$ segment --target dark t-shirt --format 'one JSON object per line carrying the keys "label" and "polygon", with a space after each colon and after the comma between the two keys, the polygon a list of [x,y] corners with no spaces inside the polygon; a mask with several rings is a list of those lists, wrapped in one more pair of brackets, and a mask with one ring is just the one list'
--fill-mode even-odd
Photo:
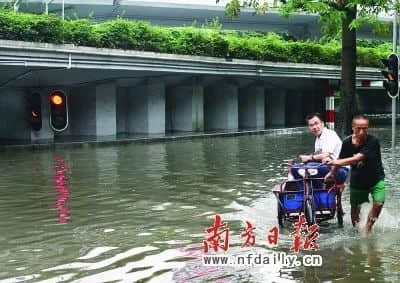
{"label": "dark t-shirt", "polygon": [[364,144],[357,148],[352,144],[352,138],[351,136],[344,138],[339,158],[346,158],[353,157],[355,154],[360,153],[365,155],[365,159],[356,164],[351,166],[351,171],[350,186],[359,189],[365,189],[367,190],[374,186],[378,181],[383,180],[385,176],[384,171],[382,164],[380,146],[378,139],[374,136],[368,134],[366,140]]}

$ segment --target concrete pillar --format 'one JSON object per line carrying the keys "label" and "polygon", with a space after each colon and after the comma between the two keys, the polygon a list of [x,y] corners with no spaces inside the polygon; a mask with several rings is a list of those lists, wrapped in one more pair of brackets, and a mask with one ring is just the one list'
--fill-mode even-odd
{"label": "concrete pillar", "polygon": [[128,133],[162,134],[165,134],[165,83],[159,80],[146,80],[144,83],[129,89],[128,100],[129,109],[127,119],[127,127]]}
{"label": "concrete pillar", "polygon": [[115,83],[108,83],[96,85],[96,136],[105,136],[116,135],[117,131],[116,124],[116,87]]}
{"label": "concrete pillar", "polygon": [[31,129],[27,121],[27,115],[26,110],[27,102],[25,96],[27,92],[24,90],[8,88],[0,89],[0,138],[8,140],[22,140],[29,141],[31,137]]}
{"label": "concrete pillar", "polygon": [[199,132],[204,131],[204,88],[202,85],[196,84],[193,89],[192,110],[192,127],[193,131],[195,131]]}
{"label": "concrete pillar", "polygon": [[272,89],[268,91],[266,97],[266,108],[267,126],[278,127],[284,127],[286,124],[286,113],[285,115],[286,107],[286,91],[283,89]]}
{"label": "concrete pillar", "polygon": [[224,81],[214,85],[206,88],[204,99],[204,126],[205,130],[238,130],[238,87],[225,81]]}
{"label": "concrete pillar", "polygon": [[265,129],[265,103],[264,86],[250,86],[239,90],[239,102],[238,106],[239,118],[239,129]]}
{"label": "concrete pillar", "polygon": [[129,107],[128,106],[128,88],[124,87],[118,87],[117,90],[116,114],[117,132],[117,134],[123,134],[128,132],[127,127],[127,115]]}
{"label": "concrete pillar", "polygon": [[182,86],[177,86],[169,89],[167,93],[166,102],[166,127],[167,131],[204,131],[203,98],[203,86],[195,84],[194,85]]}
{"label": "concrete pillar", "polygon": [[71,92],[69,102],[71,135],[105,136],[116,135],[116,88],[115,83],[106,83],[93,86],[89,86],[73,89]]}
{"label": "concrete pillar", "polygon": [[303,125],[303,104],[302,106],[303,98],[302,93],[298,91],[290,91],[287,93],[286,100],[286,125],[292,126],[296,126]]}

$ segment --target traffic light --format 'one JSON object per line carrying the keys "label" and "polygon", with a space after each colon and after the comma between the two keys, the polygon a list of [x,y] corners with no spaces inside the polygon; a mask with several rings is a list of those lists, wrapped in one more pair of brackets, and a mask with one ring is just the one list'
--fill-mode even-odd
{"label": "traffic light", "polygon": [[387,67],[387,70],[382,70],[382,73],[385,78],[383,82],[383,86],[386,90],[390,96],[394,97],[398,95],[399,93],[399,84],[398,80],[399,80],[398,74],[399,64],[399,60],[396,54],[393,54],[389,55],[388,59],[382,59],[383,64]]}
{"label": "traffic light", "polygon": [[27,107],[28,121],[30,125],[33,130],[37,131],[41,130],[42,126],[42,122],[41,103],[41,97],[39,93],[35,93],[27,97]]}
{"label": "traffic light", "polygon": [[53,130],[59,132],[63,131],[64,130],[68,127],[68,108],[67,97],[63,92],[59,91],[55,91],[51,93],[49,97],[50,101],[50,124]]}

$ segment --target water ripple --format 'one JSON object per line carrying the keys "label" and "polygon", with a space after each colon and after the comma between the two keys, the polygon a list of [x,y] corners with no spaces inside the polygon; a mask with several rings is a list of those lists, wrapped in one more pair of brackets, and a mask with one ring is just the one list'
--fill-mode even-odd
{"label": "water ripple", "polygon": [[[1,191],[0,208],[0,283],[17,282],[132,282],[141,280],[151,282],[260,282],[264,281],[289,282],[326,282],[338,280],[350,282],[353,277],[361,281],[398,282],[400,247],[398,236],[400,225],[398,218],[400,195],[397,185],[399,178],[400,146],[393,154],[389,147],[390,133],[386,130],[376,130],[382,142],[382,152],[388,187],[388,197],[381,215],[371,236],[365,240],[360,239],[358,230],[351,227],[348,189],[344,192],[343,201],[345,212],[344,229],[338,229],[333,219],[328,227],[321,227],[320,248],[318,252],[325,260],[322,268],[280,268],[275,265],[253,268],[207,267],[200,264],[206,228],[212,225],[215,215],[219,214],[230,225],[231,247],[227,255],[239,255],[249,250],[241,248],[245,220],[255,225],[256,244],[255,251],[269,253],[274,251],[289,252],[292,242],[291,229],[281,229],[278,247],[269,247],[265,241],[269,230],[276,225],[277,202],[271,191],[274,185],[286,178],[287,162],[302,152],[311,152],[314,139],[309,135],[277,136],[249,136],[226,138],[213,138],[194,141],[174,141],[161,143],[31,152],[4,152],[0,164]],[[364,206],[362,213],[365,221],[368,206]]]}

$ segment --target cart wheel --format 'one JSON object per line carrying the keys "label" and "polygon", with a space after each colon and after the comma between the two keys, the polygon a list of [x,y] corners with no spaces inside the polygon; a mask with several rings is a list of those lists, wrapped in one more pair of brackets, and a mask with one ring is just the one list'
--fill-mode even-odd
{"label": "cart wheel", "polygon": [[337,194],[337,214],[338,226],[339,228],[343,228],[343,216],[344,214],[341,201],[341,190],[339,190]]}
{"label": "cart wheel", "polygon": [[284,212],[279,202],[277,205],[277,213],[278,211],[277,215],[279,227],[281,228],[283,227],[284,219]]}
{"label": "cart wheel", "polygon": [[305,215],[308,225],[312,225],[316,223],[315,218],[315,214],[312,208],[312,204],[311,204],[310,200],[307,200],[305,204]]}
{"label": "cart wheel", "polygon": [[343,228],[343,216],[344,214],[342,208],[339,208],[337,212],[338,227],[341,228]]}

